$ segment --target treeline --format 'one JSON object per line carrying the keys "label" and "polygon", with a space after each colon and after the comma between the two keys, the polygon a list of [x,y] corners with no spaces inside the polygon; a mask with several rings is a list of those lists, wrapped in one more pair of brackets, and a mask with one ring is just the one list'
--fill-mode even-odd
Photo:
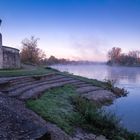
{"label": "treeline", "polygon": [[[55,57],[56,56],[51,56],[48,58],[44,58],[46,59],[42,60],[42,64],[52,65],[59,64],[76,64],[74,65],[81,64],[99,64],[99,63],[100,62],[88,61],[80,60],[82,61],[79,60],[75,61],[77,60],[72,60],[61,58],[60,59]],[[102,64],[104,63],[100,63],[101,64]]]}
{"label": "treeline", "polygon": [[26,38],[21,42],[22,46],[21,46],[22,48],[20,54],[21,62],[25,64],[38,65],[47,65],[64,64],[96,64],[96,62],[90,61],[78,61],[77,59],[77,61],[61,58],[62,59],[58,58],[57,58],[54,56],[49,56],[51,57],[47,58],[45,52],[38,47],[38,40],[40,39],[33,37],[35,36],[31,36],[31,38]]}
{"label": "treeline", "polygon": [[130,65],[135,66],[140,66],[140,51],[136,50],[137,51],[130,51],[127,53],[122,53],[122,52],[121,48],[113,47],[108,53],[108,60],[107,64],[114,65],[123,65],[130,66],[128,65],[132,66]]}
{"label": "treeline", "polygon": [[72,61],[68,59],[60,58],[61,59],[54,57],[56,56],[50,56],[49,58],[45,58],[44,61],[43,59],[41,63],[45,65],[45,64],[49,65],[62,64],[75,64],[76,62],[77,61]]}
{"label": "treeline", "polygon": [[30,39],[26,38],[21,42],[22,46],[22,48],[20,54],[21,62],[25,64],[38,65],[47,65],[62,64],[71,64],[71,63],[75,64],[77,62],[75,61],[71,61],[67,59],[61,58],[63,59],[59,59],[54,56],[49,56],[51,57],[47,58],[45,52],[39,48],[38,47],[38,40],[40,39],[33,37],[35,36],[31,36],[31,38]]}

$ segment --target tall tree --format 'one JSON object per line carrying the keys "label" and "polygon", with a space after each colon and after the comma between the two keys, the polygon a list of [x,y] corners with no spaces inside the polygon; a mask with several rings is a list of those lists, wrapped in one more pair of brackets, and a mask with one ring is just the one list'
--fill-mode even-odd
{"label": "tall tree", "polygon": [[46,57],[45,53],[39,48],[38,49],[38,44],[37,44],[39,39],[34,37],[35,36],[31,36],[31,38],[29,39],[25,38],[21,43],[22,45],[22,49],[20,54],[21,58],[21,61],[24,63],[37,64],[41,63],[39,62]]}

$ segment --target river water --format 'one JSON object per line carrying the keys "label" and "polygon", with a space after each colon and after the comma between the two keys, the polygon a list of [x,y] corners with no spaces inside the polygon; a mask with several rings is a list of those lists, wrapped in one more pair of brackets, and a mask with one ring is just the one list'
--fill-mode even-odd
{"label": "river water", "polygon": [[90,78],[101,80],[108,79],[112,80],[116,80],[116,84],[117,86],[125,88],[129,93],[127,97],[123,97],[116,100],[113,104],[106,108],[116,114],[120,119],[121,117],[122,122],[121,122],[124,127],[131,131],[140,132],[140,67],[114,67],[108,66],[104,64],[95,64],[97,65],[91,64],[92,65],[87,64],[83,64],[81,65],[56,65],[52,67],[55,68],[61,71],[66,71],[77,75],[84,76]]}

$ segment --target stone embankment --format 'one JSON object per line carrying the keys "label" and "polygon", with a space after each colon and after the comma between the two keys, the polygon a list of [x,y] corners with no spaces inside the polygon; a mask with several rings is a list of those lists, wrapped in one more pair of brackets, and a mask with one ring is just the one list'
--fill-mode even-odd
{"label": "stone embankment", "polygon": [[85,82],[84,80],[80,80],[74,77],[62,75],[60,74],[48,74],[50,75],[40,76],[33,76],[13,78],[4,78],[0,80],[0,91],[6,95],[10,97],[14,97],[20,100],[26,100],[34,98],[36,98],[45,91],[50,89],[53,88],[63,86],[67,84],[71,84],[72,85],[76,88],[77,94],[90,100],[92,100],[96,102],[101,102],[110,100],[114,100],[116,97],[117,96],[113,93],[100,87],[97,87],[95,86],[91,83]]}
{"label": "stone embankment", "polygon": [[[52,88],[64,86],[64,85],[69,84],[73,85],[76,89],[77,94],[81,95],[80,96],[88,99],[98,103],[98,102],[113,101],[117,96],[111,92],[100,87],[95,86],[91,83],[85,82],[84,80],[80,80],[75,77],[73,77],[56,73],[54,74],[55,73],[51,74],[50,74],[42,76],[28,76],[24,77],[6,78],[1,78],[0,81],[0,115],[1,113],[0,122],[0,139],[7,139],[7,140],[11,139],[13,140],[24,139],[28,140],[29,139],[36,139],[38,138],[43,139],[43,135],[49,139],[54,140],[66,140],[70,139],[77,140],[83,140],[82,137],[86,140],[105,140],[104,136],[97,137],[93,134],[81,133],[79,131],[76,133],[74,138],[71,138],[55,125],[51,124],[52,123],[47,123],[41,118],[33,112],[25,107],[25,102],[26,100],[38,98],[43,92],[48,90]],[[49,133],[50,135],[51,138],[49,138]]]}

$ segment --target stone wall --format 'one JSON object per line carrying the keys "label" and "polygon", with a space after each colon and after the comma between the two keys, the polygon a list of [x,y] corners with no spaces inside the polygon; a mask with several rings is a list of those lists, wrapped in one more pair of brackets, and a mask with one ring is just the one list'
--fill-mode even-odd
{"label": "stone wall", "polygon": [[15,69],[20,68],[20,61],[19,50],[17,49],[5,46],[2,46],[3,56],[3,69]]}
{"label": "stone wall", "polygon": [[2,46],[2,35],[0,32],[0,69],[15,69],[20,68],[21,64],[20,63],[20,59],[19,50],[17,49],[5,46]]}
{"label": "stone wall", "polygon": [[0,32],[0,69],[4,68],[3,67],[3,55],[2,42],[2,34]]}

